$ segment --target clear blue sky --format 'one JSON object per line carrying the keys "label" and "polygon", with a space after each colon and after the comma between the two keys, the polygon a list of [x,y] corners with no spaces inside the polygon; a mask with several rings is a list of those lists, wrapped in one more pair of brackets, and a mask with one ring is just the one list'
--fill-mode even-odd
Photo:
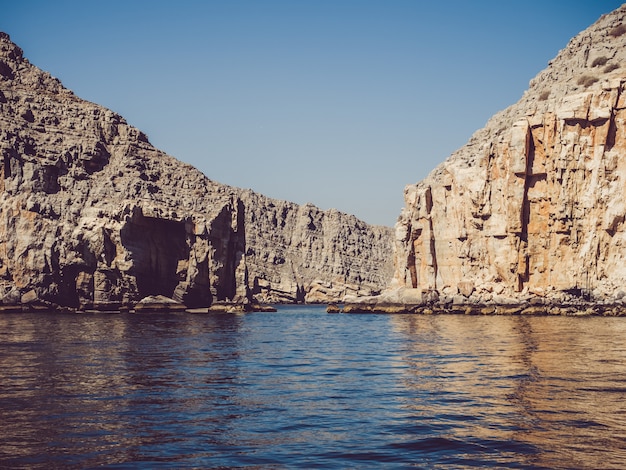
{"label": "clear blue sky", "polygon": [[393,226],[402,206],[403,186],[421,180],[497,112],[520,99],[529,82],[579,32],[621,4],[617,1],[588,0],[580,1],[530,0],[523,1],[315,0],[178,0],[70,1],[0,0],[0,28],[22,47],[31,62],[55,76],[80,97],[113,109],[147,134],[154,145],[181,160],[193,164],[212,179],[277,198],[349,212],[370,223]]}

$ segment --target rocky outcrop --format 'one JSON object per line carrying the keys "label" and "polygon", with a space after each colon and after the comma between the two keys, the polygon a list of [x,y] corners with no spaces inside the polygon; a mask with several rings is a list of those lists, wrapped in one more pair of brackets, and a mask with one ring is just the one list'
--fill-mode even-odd
{"label": "rocky outcrop", "polygon": [[49,303],[73,307],[112,309],[137,303],[144,298],[168,297],[190,308],[206,307],[214,302],[251,302],[256,295],[261,301],[337,301],[346,293],[371,294],[380,290],[391,278],[391,229],[369,226],[347,214],[287,203],[216,183],[189,165],[180,162],[151,146],[146,136],[114,112],[78,98],[47,73],[32,66],[6,34],[0,33],[0,284],[0,295],[3,305]]}
{"label": "rocky outcrop", "polygon": [[599,302],[620,302],[626,290],[626,62],[626,6],[622,6],[574,38],[532,82],[519,102],[494,116],[467,144],[434,170],[426,179],[405,189],[405,205],[396,227],[395,277],[392,286],[400,291],[386,293],[391,304],[398,295],[410,295],[420,303],[451,305],[486,303],[502,304],[537,301],[568,303],[577,299]]}

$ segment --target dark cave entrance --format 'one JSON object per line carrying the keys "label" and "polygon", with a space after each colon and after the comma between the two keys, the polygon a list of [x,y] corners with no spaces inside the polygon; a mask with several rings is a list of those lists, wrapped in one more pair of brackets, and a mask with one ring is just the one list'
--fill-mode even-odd
{"label": "dark cave entrance", "polygon": [[121,241],[125,248],[130,252],[133,263],[133,268],[130,274],[134,275],[136,279],[138,294],[140,298],[152,295],[161,295],[172,298],[179,281],[184,280],[185,273],[178,273],[179,261],[188,259],[190,252],[184,222],[147,217],[136,214],[123,228],[121,232]]}

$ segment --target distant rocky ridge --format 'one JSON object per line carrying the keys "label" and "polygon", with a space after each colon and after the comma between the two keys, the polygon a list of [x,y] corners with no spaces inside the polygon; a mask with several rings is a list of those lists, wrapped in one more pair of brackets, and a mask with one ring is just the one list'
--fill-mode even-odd
{"label": "distant rocky ridge", "polygon": [[74,308],[114,309],[131,306],[145,298],[170,298],[192,309],[222,302],[337,302],[346,294],[369,295],[379,292],[392,277],[392,229],[370,226],[352,216],[333,210],[323,211],[311,205],[300,206],[211,181],[198,170],[167,155],[152,146],[145,135],[114,112],[78,98],[47,73],[30,64],[7,34],[0,33],[0,230],[0,305],[56,305]]}
{"label": "distant rocky ridge", "polygon": [[573,38],[544,71],[535,77],[519,102],[492,117],[484,128],[476,132],[468,143],[435,169],[426,179],[405,189],[405,206],[396,226],[395,273],[392,288],[379,297],[349,300],[347,311],[458,311],[468,313],[531,313],[551,311],[544,306],[552,306],[557,313],[577,305],[595,305],[598,312],[625,312],[621,306],[626,299],[626,7],[622,6]]}

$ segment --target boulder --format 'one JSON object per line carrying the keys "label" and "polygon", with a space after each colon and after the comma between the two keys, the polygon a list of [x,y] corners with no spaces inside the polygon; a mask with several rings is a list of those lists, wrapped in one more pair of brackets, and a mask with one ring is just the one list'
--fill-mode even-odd
{"label": "boulder", "polygon": [[146,297],[137,302],[134,307],[135,312],[178,312],[185,311],[187,307],[179,302],[175,301],[176,300],[160,295]]}

